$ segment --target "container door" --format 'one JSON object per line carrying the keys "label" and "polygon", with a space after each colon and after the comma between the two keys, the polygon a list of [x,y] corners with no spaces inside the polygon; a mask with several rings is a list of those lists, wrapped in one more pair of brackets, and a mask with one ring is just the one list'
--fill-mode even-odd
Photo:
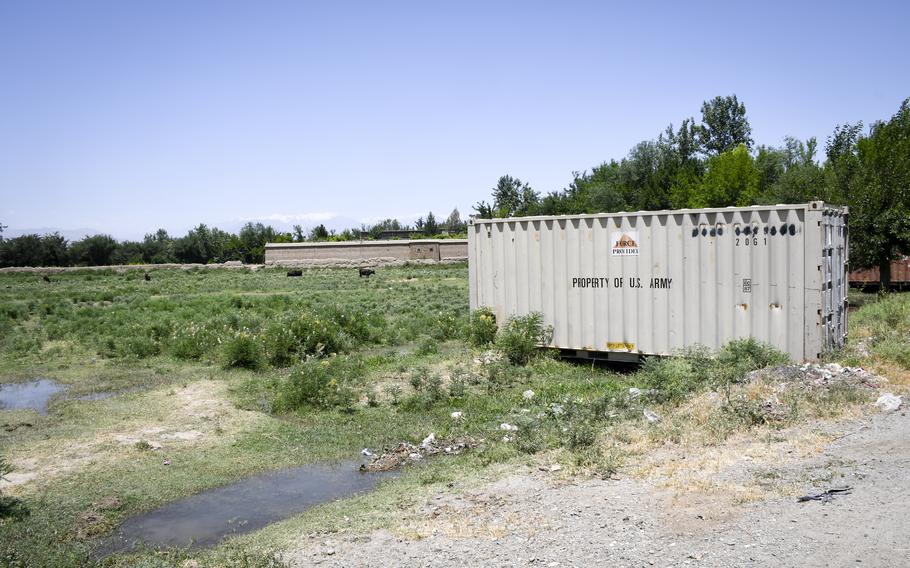
{"label": "container door", "polygon": [[847,264],[848,258],[846,217],[840,210],[828,209],[823,212],[822,218],[823,240],[822,300],[823,305],[822,320],[823,345],[827,349],[842,348],[845,344],[847,333]]}

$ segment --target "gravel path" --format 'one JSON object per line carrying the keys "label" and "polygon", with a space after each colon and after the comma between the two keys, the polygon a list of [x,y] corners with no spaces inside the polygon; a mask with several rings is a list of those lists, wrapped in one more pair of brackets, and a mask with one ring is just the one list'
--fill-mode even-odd
{"label": "gravel path", "polygon": [[812,458],[781,465],[774,478],[803,481],[807,492],[846,484],[853,487],[852,493],[824,502],[797,503],[791,496],[732,506],[722,499],[679,499],[669,492],[632,479],[556,481],[550,473],[533,472],[514,475],[473,491],[458,495],[438,494],[425,505],[420,527],[405,527],[427,538],[409,540],[383,530],[364,535],[333,535],[303,538],[285,557],[294,566],[667,566],[797,566],[804,567],[843,566],[910,567],[910,418],[899,412],[841,425],[843,437]]}

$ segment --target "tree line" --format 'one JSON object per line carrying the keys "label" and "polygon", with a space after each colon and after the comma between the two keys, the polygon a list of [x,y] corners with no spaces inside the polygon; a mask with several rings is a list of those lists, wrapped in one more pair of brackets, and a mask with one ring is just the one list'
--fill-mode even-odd
{"label": "tree line", "polygon": [[407,231],[411,237],[425,237],[463,235],[467,228],[456,208],[444,221],[438,221],[432,212],[418,219],[413,226],[402,223],[395,219],[387,219],[375,224],[339,232],[331,231],[321,224],[305,232],[301,225],[294,225],[292,232],[282,232],[261,223],[246,223],[237,234],[200,224],[181,237],[172,237],[164,228],[146,235],[142,241],[119,241],[106,234],[89,235],[82,239],[70,242],[58,233],[40,235],[30,234],[3,239],[4,224],[0,224],[0,267],[27,266],[97,266],[139,264],[184,263],[219,263],[229,261],[241,261],[245,263],[264,263],[265,244],[269,242],[339,241],[359,239],[374,239],[390,231]]}
{"label": "tree line", "polygon": [[718,96],[702,104],[700,123],[691,117],[684,119],[677,129],[671,123],[657,138],[637,143],[624,158],[603,163],[585,172],[574,172],[567,188],[542,194],[525,182],[509,175],[501,176],[492,191],[491,203],[482,200],[473,207],[481,218],[776,204],[797,203],[819,200],[850,207],[851,266],[855,268],[880,267],[883,284],[890,281],[890,261],[910,252],[910,99],[905,100],[891,118],[874,122],[867,130],[861,123],[837,125],[824,146],[824,161],[819,161],[817,139],[804,140],[786,137],[782,146],[755,145],[744,103],[735,96]]}
{"label": "tree line", "polygon": [[[291,242],[316,241],[346,241],[364,239],[395,238],[405,235],[411,238],[465,237],[467,224],[461,217],[460,213],[456,207],[445,220],[439,221],[431,210],[426,217],[421,216],[411,225],[401,222],[397,219],[389,218],[380,221],[372,225],[365,225],[358,228],[352,228],[337,232],[329,230],[322,224],[318,225],[310,230],[309,234],[305,235],[300,225],[294,225]],[[399,236],[389,236],[390,234]]]}

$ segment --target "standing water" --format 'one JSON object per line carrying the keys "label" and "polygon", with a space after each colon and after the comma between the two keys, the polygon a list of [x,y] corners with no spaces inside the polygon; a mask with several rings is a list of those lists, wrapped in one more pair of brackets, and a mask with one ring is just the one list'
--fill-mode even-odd
{"label": "standing water", "polygon": [[0,384],[0,410],[27,409],[34,409],[41,415],[46,415],[48,402],[52,396],[66,389],[66,387],[52,380],[46,379],[42,379],[34,381],[19,383]]}
{"label": "standing water", "polygon": [[272,523],[295,515],[317,505],[371,490],[381,480],[398,474],[394,472],[366,473],[358,471],[359,462],[345,462],[337,464],[318,464],[268,473],[205,492],[174,502],[154,511],[127,519],[115,534],[103,544],[98,552],[102,555],[128,550],[138,543],[160,547],[204,547],[216,544],[225,536],[250,532]]}

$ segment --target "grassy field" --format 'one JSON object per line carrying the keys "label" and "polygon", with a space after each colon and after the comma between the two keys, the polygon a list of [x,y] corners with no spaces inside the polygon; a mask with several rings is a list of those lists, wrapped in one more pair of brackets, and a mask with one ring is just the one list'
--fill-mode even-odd
{"label": "grassy field", "polygon": [[[359,278],[355,270],[327,269],[305,271],[302,278],[286,278],[284,271],[158,270],[146,281],[141,272],[73,272],[56,275],[47,283],[35,274],[0,273],[0,383],[50,378],[68,386],[43,417],[30,410],[0,410],[0,453],[13,467],[4,486],[0,524],[0,566],[179,566],[187,558],[212,566],[279,566],[272,554],[303,531],[363,530],[388,525],[432,491],[445,487],[453,491],[494,476],[516,463],[560,462],[567,472],[606,477],[641,463],[649,449],[667,443],[717,444],[733,434],[754,429],[773,430],[814,418],[835,416],[868,403],[872,393],[854,384],[820,392],[796,388],[781,395],[786,403],[769,415],[761,404],[771,384],[743,379],[751,369],[781,363],[781,354],[751,342],[735,342],[715,356],[693,351],[680,358],[650,362],[634,374],[561,362],[527,349],[544,331],[532,319],[514,322],[495,337],[488,316],[468,313],[466,265],[383,268],[371,279]],[[432,432],[442,440],[466,435],[484,440],[478,448],[458,456],[434,458],[367,495],[329,504],[206,551],[146,551],[93,560],[91,550],[125,518],[180,498],[261,472],[305,463],[356,458],[361,448],[382,449],[404,440],[415,444]],[[910,298],[896,295],[882,300],[872,296],[852,317],[850,328],[861,348],[831,355],[832,360],[871,366],[904,386],[910,362]],[[703,393],[721,393],[709,411],[698,411],[696,402]],[[664,417],[656,426],[641,418],[645,408]],[[81,400],[82,395],[118,393],[99,400]],[[117,507],[98,507],[114,498]],[[504,422],[518,430],[501,430]]]}

